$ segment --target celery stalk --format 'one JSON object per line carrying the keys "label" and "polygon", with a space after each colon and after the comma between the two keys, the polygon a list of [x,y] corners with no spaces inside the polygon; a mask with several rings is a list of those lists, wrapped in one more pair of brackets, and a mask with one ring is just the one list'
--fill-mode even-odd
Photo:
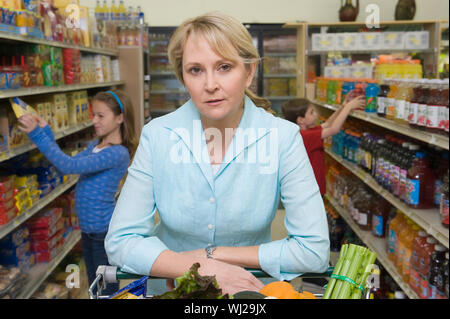
{"label": "celery stalk", "polygon": [[[355,255],[356,249],[357,246],[353,244],[350,244],[341,269],[337,274],[342,276],[346,276],[346,275],[349,270],[351,266],[351,261]],[[331,299],[337,299],[340,294],[341,287],[343,286],[344,281],[340,280],[338,280],[336,284],[332,294]]]}
{"label": "celery stalk", "polygon": [[[375,262],[376,258],[376,254],[368,250],[367,253],[365,260],[364,268],[362,269],[363,273],[361,277],[357,282],[359,284],[365,287],[367,279],[371,272],[372,268],[372,266]],[[354,294],[354,298],[352,299],[360,299],[362,295],[362,292],[358,289],[357,289]]]}
{"label": "celery stalk", "polygon": [[[353,280],[353,282],[356,278],[356,276],[363,260],[364,252],[365,248],[361,247],[357,247],[356,250],[355,255],[350,264],[348,271],[343,275]],[[353,289],[354,285],[345,281],[342,281],[343,283],[338,296],[337,298],[340,299],[347,299],[350,297],[350,293]]]}
{"label": "celery stalk", "polygon": [[[334,268],[333,274],[338,274],[340,271],[347,252],[348,245],[344,244],[341,248],[338,260]],[[331,278],[328,283],[324,294],[322,298],[323,299],[330,299],[332,293],[336,283],[337,279]]]}

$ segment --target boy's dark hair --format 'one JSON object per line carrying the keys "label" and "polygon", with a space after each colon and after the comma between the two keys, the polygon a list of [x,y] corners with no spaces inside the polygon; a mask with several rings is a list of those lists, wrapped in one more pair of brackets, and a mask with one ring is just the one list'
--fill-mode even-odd
{"label": "boy's dark hair", "polygon": [[285,119],[294,123],[296,123],[297,117],[305,117],[307,109],[311,104],[311,103],[308,99],[304,98],[294,98],[284,103],[281,108],[282,109],[282,113]]}

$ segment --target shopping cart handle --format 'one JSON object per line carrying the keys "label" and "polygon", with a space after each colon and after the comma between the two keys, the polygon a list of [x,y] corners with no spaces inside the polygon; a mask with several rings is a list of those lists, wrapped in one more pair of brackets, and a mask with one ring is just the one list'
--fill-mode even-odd
{"label": "shopping cart handle", "polygon": [[[330,266],[324,273],[305,273],[299,276],[301,278],[320,278],[329,277],[333,274],[334,267]],[[137,275],[125,272],[124,273],[121,269],[117,268],[116,276],[117,280],[122,280],[137,279],[143,276]],[[272,277],[261,269],[246,268],[246,270],[252,273],[255,277],[259,278],[263,278]],[[155,277],[149,277],[152,278],[157,278]]]}

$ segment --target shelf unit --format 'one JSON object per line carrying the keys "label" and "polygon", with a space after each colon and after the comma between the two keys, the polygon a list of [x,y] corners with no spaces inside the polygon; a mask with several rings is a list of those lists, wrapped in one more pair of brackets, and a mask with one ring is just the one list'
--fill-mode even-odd
{"label": "shelf unit", "polygon": [[[96,91],[103,88],[116,88],[124,86],[123,90],[131,97],[142,97],[142,102],[135,102],[137,127],[141,128],[144,122],[143,83],[145,79],[143,73],[138,84],[132,84],[130,80],[123,76],[129,74],[131,64],[138,61],[142,72],[144,68],[145,54],[149,54],[147,50],[139,47],[110,49],[92,48],[25,36],[0,32],[0,42],[5,43],[21,42],[47,45],[62,48],[79,49],[82,53],[108,55],[118,58],[122,77],[121,81],[54,86],[50,87],[39,87],[23,88],[15,90],[0,90],[0,99],[16,97],[84,90],[91,90]],[[39,263],[32,267],[27,281],[18,298],[30,298],[43,282],[79,241],[81,237],[80,231],[72,231],[67,238],[63,248],[56,258],[47,263]],[[71,188],[77,183],[79,176],[71,175],[64,183],[58,186],[48,194],[39,199],[31,208],[17,216],[7,224],[0,226],[0,239],[12,232],[29,219],[37,214],[59,196]],[[16,148],[0,153],[0,163],[37,148],[30,143]],[[56,140],[88,128],[93,127],[92,123],[83,123],[55,133],[54,134]],[[134,80],[137,73],[132,73]],[[135,55],[141,56],[139,60]],[[134,53],[129,54],[130,50]],[[135,90],[137,86],[139,91]]]}
{"label": "shelf unit", "polygon": [[25,284],[17,298],[20,299],[29,299],[37,290],[40,286],[45,280],[55,269],[70,252],[81,239],[81,231],[77,230],[73,230],[68,236],[61,250],[57,256],[49,262],[45,263],[39,263],[33,266],[28,273],[28,277]]}
{"label": "shelf unit", "polygon": [[427,232],[438,240],[443,245],[448,249],[449,247],[449,230],[441,225],[439,217],[439,209],[413,209],[409,207],[403,202],[378,184],[372,176],[356,165],[348,161],[341,158],[325,147],[325,152],[332,158],[343,166],[360,179],[373,190],[380,195],[410,218]]}
{"label": "shelf unit", "polygon": [[48,194],[39,199],[31,208],[17,216],[8,223],[4,225],[0,226],[0,239],[4,237],[16,229],[22,224],[29,219],[35,215],[59,196],[76,184],[78,180],[78,176],[74,175],[69,177],[67,181],[63,183],[58,186]]}
{"label": "shelf unit", "polygon": [[[288,22],[284,24],[284,28],[292,28],[297,30],[297,97],[306,97],[307,80],[309,71],[308,62],[309,57],[314,56],[321,56],[320,66],[321,70],[320,74],[323,74],[323,68],[326,62],[326,54],[337,51],[313,51],[311,47],[311,37],[313,33],[325,33],[329,31],[355,32],[366,28],[366,24],[363,20],[362,22],[347,22],[319,23],[297,22]],[[424,74],[436,78],[439,76],[438,64],[439,60],[439,55],[442,49],[441,38],[441,25],[448,21],[432,20],[416,21],[412,20],[410,21],[384,21],[379,23],[380,28],[377,31],[423,30],[429,31],[430,37],[430,48],[422,50],[401,49],[401,50],[346,50],[338,52],[349,54],[364,54],[368,55],[377,54],[405,52],[403,53],[413,52],[421,54],[424,66]]]}
{"label": "shelf unit", "polygon": [[353,220],[350,213],[345,208],[338,204],[336,200],[328,194],[324,196],[336,210],[339,214],[368,248],[377,254],[377,259],[388,272],[410,299],[420,299],[416,292],[412,290],[409,284],[404,281],[394,265],[389,259],[387,255],[387,240],[383,238],[374,237],[370,231],[362,230]]}
{"label": "shelf unit", "polygon": [[[396,132],[401,134],[432,145],[437,146],[445,150],[449,150],[449,137],[444,135],[431,133],[425,131],[421,131],[410,127],[409,125],[398,123],[392,120],[375,115],[377,114],[372,114],[361,111],[353,111],[350,115],[352,117],[384,128],[391,131]],[[327,104],[317,100],[313,100],[314,104],[329,110],[336,111],[339,106]]]}

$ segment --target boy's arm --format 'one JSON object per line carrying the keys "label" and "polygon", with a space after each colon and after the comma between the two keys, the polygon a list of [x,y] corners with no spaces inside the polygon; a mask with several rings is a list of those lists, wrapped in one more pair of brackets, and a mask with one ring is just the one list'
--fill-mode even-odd
{"label": "boy's arm", "polygon": [[364,96],[358,96],[352,100],[347,103],[343,105],[339,112],[337,111],[334,113],[338,113],[334,120],[331,123],[329,127],[322,127],[322,140],[330,136],[337,134],[340,130],[343,124],[350,113],[353,109],[364,107],[365,101]]}
{"label": "boy's arm", "polygon": [[321,125],[323,129],[329,128],[337,117],[341,112],[345,104],[345,101],[344,104],[341,104],[338,110],[337,110],[323,123]]}

